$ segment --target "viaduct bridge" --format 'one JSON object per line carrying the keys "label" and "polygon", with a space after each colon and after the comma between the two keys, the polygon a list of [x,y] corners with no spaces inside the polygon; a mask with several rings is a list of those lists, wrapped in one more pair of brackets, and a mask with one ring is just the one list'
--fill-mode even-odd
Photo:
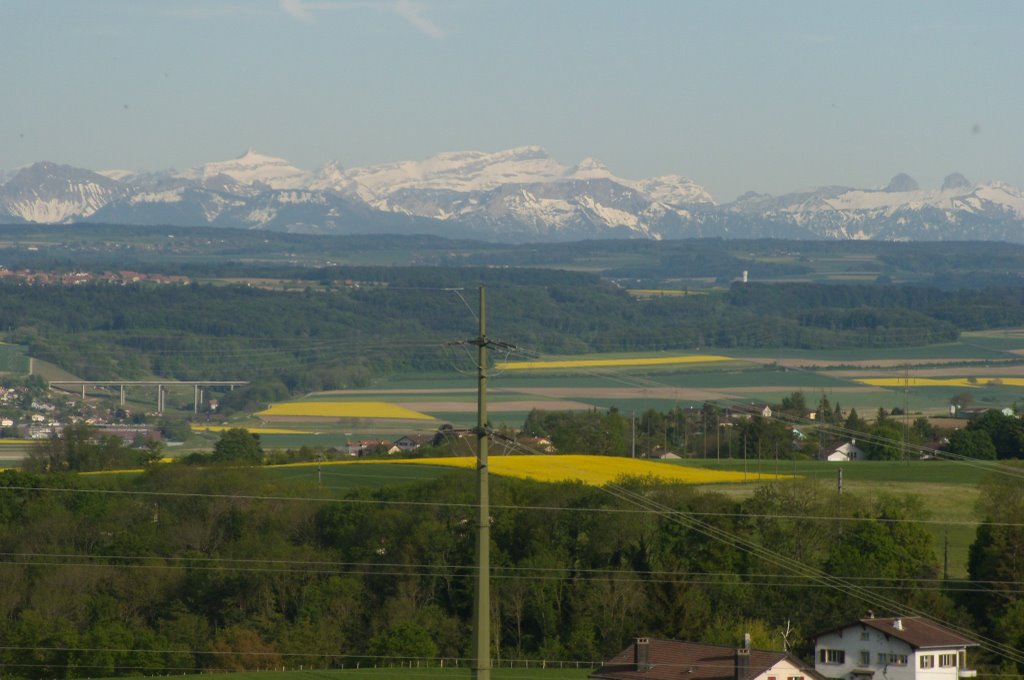
{"label": "viaduct bridge", "polygon": [[214,387],[227,387],[233,390],[237,386],[247,385],[249,381],[226,381],[220,380],[192,381],[155,380],[127,381],[123,380],[105,381],[55,380],[48,383],[49,389],[61,389],[69,391],[81,391],[82,398],[86,398],[86,390],[90,387],[119,387],[119,403],[123,406],[125,402],[125,393],[126,387],[143,387],[156,388],[157,413],[163,413],[165,409],[165,400],[168,387],[192,386],[194,393],[194,411],[198,413],[203,395],[203,388]]}

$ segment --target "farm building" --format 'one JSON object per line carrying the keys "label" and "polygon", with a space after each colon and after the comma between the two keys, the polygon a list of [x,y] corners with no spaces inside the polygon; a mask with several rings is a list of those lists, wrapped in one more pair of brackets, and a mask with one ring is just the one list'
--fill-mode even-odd
{"label": "farm building", "polygon": [[597,679],[616,680],[673,680],[677,679],[702,680],[822,680],[822,676],[806,666],[798,659],[784,652],[750,649],[749,640],[739,647],[649,638],[637,638],[632,645],[605,662],[588,677]]}
{"label": "farm building", "polygon": [[952,680],[975,677],[977,673],[967,668],[966,648],[979,644],[954,631],[922,617],[875,618],[870,612],[868,617],[834,630],[817,635],[815,643],[815,669],[824,677],[848,680],[868,680],[877,676],[889,680]]}

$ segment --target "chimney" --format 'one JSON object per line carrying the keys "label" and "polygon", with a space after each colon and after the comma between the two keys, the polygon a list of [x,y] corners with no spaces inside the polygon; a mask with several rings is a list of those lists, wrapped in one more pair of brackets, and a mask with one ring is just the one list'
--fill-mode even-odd
{"label": "chimney", "polygon": [[892,627],[897,630],[903,630],[903,625],[902,620],[901,618],[897,618],[892,622]]}
{"label": "chimney", "polygon": [[649,646],[650,648],[649,638],[643,637],[639,637],[635,639],[634,648],[634,654],[635,670],[638,672],[649,670],[653,665],[649,662]]}
{"label": "chimney", "polygon": [[750,636],[747,632],[744,636],[743,646],[736,650],[735,676],[735,680],[745,680],[749,674],[750,670]]}

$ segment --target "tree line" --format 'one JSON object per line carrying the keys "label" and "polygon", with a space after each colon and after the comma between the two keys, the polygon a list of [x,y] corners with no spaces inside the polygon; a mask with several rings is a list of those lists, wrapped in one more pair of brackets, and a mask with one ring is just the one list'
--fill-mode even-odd
{"label": "tree line", "polygon": [[[278,481],[254,468],[162,465],[134,477],[77,477],[9,472],[0,473],[0,565],[6,586],[0,593],[0,668],[7,677],[85,677],[271,668],[338,668],[416,658],[432,663],[468,657],[473,575],[472,486],[466,473],[452,473],[431,482],[338,494],[307,485]],[[748,499],[641,480],[620,480],[617,495],[580,484],[549,484],[493,478],[492,649],[498,658],[597,661],[619,650],[636,634],[732,644],[750,631],[758,648],[780,649],[784,627],[791,625],[790,644],[807,659],[812,635],[861,616],[877,596],[1021,648],[1024,599],[1012,584],[1024,580],[1019,561],[1024,492],[1013,480],[994,480],[982,495],[986,520],[971,551],[970,581],[945,581],[921,507],[913,498],[838,496],[825,486],[806,479],[763,485]],[[782,557],[857,587],[854,597],[790,573]],[[633,492],[673,512],[645,513],[621,498]],[[999,659],[981,654],[982,668],[1000,668]],[[749,543],[763,546],[780,560],[752,550]]]}

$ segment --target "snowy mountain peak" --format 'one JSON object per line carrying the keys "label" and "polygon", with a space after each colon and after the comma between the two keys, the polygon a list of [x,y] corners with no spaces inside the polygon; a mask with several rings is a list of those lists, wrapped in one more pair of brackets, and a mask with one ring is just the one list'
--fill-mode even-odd
{"label": "snowy mountain peak", "polygon": [[125,188],[117,182],[92,171],[44,161],[21,169],[0,188],[0,214],[5,213],[32,222],[57,223],[67,222],[79,217],[91,215],[111,200],[123,194]]}
{"label": "snowy mountain peak", "polygon": [[910,192],[919,190],[919,184],[911,177],[904,173],[899,173],[893,177],[883,191],[889,193]]}
{"label": "snowy mountain peak", "polygon": [[591,157],[587,157],[571,168],[566,172],[566,177],[572,179],[584,180],[593,179],[610,179],[615,177],[605,164]]}
{"label": "snowy mountain peak", "polygon": [[462,192],[490,190],[506,184],[522,184],[553,181],[564,174],[565,168],[550,157],[541,146],[526,146],[491,153],[474,151],[445,152],[421,161],[406,161],[352,169],[345,175],[360,186],[360,195],[376,197],[381,200],[397,192],[407,190],[433,190]]}
{"label": "snowy mountain peak", "polygon": [[631,183],[633,187],[642,192],[655,201],[671,206],[681,206],[698,204],[715,205],[715,201],[707,190],[692,180],[678,175],[665,175]]}
{"label": "snowy mountain peak", "polygon": [[244,154],[235,159],[208,163],[180,173],[179,177],[204,182],[220,175],[229,177],[236,182],[243,185],[263,184],[275,189],[293,189],[305,187],[309,182],[309,173],[293,166],[287,160],[258,153],[252,149],[248,149]]}

